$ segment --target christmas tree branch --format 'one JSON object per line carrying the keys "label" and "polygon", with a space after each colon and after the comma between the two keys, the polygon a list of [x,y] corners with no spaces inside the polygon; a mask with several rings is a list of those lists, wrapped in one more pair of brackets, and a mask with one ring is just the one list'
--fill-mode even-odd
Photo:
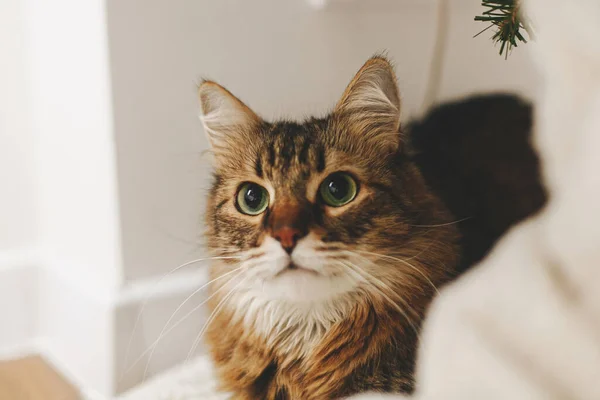
{"label": "christmas tree branch", "polygon": [[488,9],[483,12],[481,16],[476,16],[475,21],[487,22],[491,24],[475,36],[477,36],[491,28],[496,26],[497,30],[492,37],[493,42],[500,43],[500,55],[504,54],[506,59],[513,48],[518,46],[518,42],[527,43],[527,40],[520,31],[524,30],[531,39],[532,37],[532,29],[529,20],[523,16],[520,7],[521,0],[482,0],[482,6]]}

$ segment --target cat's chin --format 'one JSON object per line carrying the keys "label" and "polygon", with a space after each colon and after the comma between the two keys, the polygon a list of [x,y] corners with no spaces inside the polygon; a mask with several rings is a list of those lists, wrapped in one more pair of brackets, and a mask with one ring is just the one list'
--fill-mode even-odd
{"label": "cat's chin", "polygon": [[350,279],[340,276],[325,276],[313,270],[299,267],[294,268],[288,268],[282,271],[275,276],[264,283],[262,289],[263,294],[273,300],[279,300],[297,303],[311,303],[328,301],[352,291],[356,288],[356,283]]}
{"label": "cat's chin", "polygon": [[293,274],[301,276],[302,275],[307,274],[315,276],[317,276],[322,275],[316,271],[312,269],[299,266],[292,263],[290,265],[278,272],[275,276],[275,278],[279,277],[285,274]]}

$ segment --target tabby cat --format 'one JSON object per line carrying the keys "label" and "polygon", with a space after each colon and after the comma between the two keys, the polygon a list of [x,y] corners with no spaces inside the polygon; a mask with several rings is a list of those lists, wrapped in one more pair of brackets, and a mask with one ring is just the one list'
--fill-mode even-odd
{"label": "tabby cat", "polygon": [[[539,202],[532,201],[514,213],[508,203],[499,209],[501,222],[494,226],[484,215],[495,200],[514,201],[517,190],[495,198],[479,192],[493,193],[494,184],[477,181],[493,178],[496,159],[474,164],[473,179],[464,181],[458,174],[470,169],[462,158],[475,155],[457,149],[470,135],[460,135],[461,125],[448,121],[432,126],[427,120],[413,124],[408,133],[400,129],[400,98],[393,69],[385,58],[373,57],[358,72],[329,116],[298,122],[286,121],[266,122],[219,84],[205,80],[200,86],[201,118],[213,149],[215,173],[206,213],[208,247],[216,260],[211,267],[210,316],[205,334],[222,388],[236,400],[330,400],[365,391],[411,392],[420,321],[437,289],[483,255],[506,228],[541,205],[544,193],[537,181],[537,160],[527,143],[529,126],[523,127],[517,144],[527,150],[521,166],[533,172],[522,175],[532,191],[542,193]],[[486,132],[500,140],[505,133],[500,127]],[[510,107],[530,109],[509,97]],[[461,194],[473,196],[473,201],[461,202]],[[492,152],[511,148],[509,144],[492,148]],[[476,126],[481,116],[467,115]]]}

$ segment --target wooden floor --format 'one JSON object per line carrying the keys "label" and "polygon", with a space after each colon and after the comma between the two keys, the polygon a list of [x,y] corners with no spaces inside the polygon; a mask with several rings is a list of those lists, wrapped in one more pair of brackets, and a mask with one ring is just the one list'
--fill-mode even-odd
{"label": "wooden floor", "polygon": [[79,400],[80,397],[75,389],[68,383],[45,362],[39,357],[34,356],[12,361],[0,361],[0,400]]}

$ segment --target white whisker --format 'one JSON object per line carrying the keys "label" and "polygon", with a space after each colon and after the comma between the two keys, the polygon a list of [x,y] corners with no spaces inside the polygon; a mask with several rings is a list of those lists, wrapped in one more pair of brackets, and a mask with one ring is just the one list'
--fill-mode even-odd
{"label": "white whisker", "polygon": [[[241,266],[221,275],[214,279],[208,282],[201,286],[189,295],[176,309],[171,316],[167,321],[160,333],[155,345],[153,345],[153,349],[148,357],[144,371],[142,380],[145,380],[150,363],[154,353],[158,346],[159,342],[163,336],[168,326],[180,309],[199,292],[211,284],[240,270],[244,268],[243,264],[242,266]],[[207,298],[202,304],[211,299],[217,292],[216,290],[212,295]]]}
{"label": "white whisker", "polygon": [[[176,272],[186,267],[202,261],[209,261],[223,259],[239,259],[242,257],[232,256],[219,256],[215,257],[209,257],[192,260],[182,264],[173,269],[164,275],[154,284],[149,292],[145,297],[139,312],[138,313],[129,339],[124,358],[123,365],[127,365],[134,336],[142,315],[146,307],[149,300],[150,296],[154,291],[167,277]],[[124,376],[128,370],[123,372],[120,378],[121,381]]]}
{"label": "white whisker", "polygon": [[410,225],[408,226],[415,227],[430,228],[447,226],[455,224],[471,219],[473,217],[467,217],[458,220],[446,223],[441,224],[429,225]]}
{"label": "white whisker", "polygon": [[202,329],[200,331],[187,355],[185,363],[188,363],[191,357],[194,353],[200,342],[203,335],[208,328],[209,325],[223,306],[224,304],[238,287],[246,280],[243,279],[235,285],[224,297],[217,305],[213,311],[210,315]]}
{"label": "white whisker", "polygon": [[[166,330],[162,336],[163,337],[167,335],[180,325],[184,321],[191,315],[200,308],[208,301],[215,296],[217,292],[221,290],[221,288],[219,288],[210,296],[201,303],[196,306],[176,322],[167,330]],[[156,346],[161,339],[160,337],[147,347],[145,351],[141,353],[126,371],[122,374],[125,375],[129,372]],[[242,274],[240,273],[231,278],[229,282]]]}
{"label": "white whisker", "polygon": [[[419,339],[419,332],[414,324],[412,319],[408,315],[405,310],[401,307],[382,290],[369,280],[372,280],[382,285],[383,285],[384,289],[390,290],[389,286],[380,280],[374,277],[370,274],[352,263],[348,264],[342,262],[343,265],[347,267],[352,271],[362,277],[365,282],[369,284],[382,296],[388,301],[390,305],[394,306],[410,325]],[[419,318],[418,314],[413,310],[405,300],[400,297],[397,299],[407,308],[418,318]],[[363,274],[367,275],[366,279]]]}
{"label": "white whisker", "polygon": [[[391,256],[386,255],[372,252],[366,251],[357,250],[356,253],[361,253],[368,254],[379,257],[389,259],[400,262],[406,265],[419,274],[430,284],[437,294],[440,294],[437,288],[431,280],[425,273],[415,266],[405,260]],[[372,262],[368,258],[360,256],[359,254],[354,254],[370,262]],[[352,254],[353,252],[348,251]]]}

